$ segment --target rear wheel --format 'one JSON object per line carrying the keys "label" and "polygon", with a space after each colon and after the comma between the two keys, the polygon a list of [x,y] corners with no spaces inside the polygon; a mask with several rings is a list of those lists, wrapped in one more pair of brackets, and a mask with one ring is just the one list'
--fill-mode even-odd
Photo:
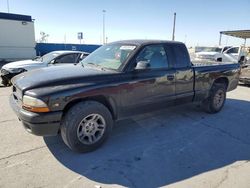
{"label": "rear wheel", "polygon": [[72,107],[66,114],[63,120],[61,131],[61,135],[63,140],[68,147],[73,150],[79,152],[87,152],[92,151],[96,149],[102,145],[107,138],[111,132],[113,124],[113,120],[110,112],[103,104],[93,101],[88,101],[84,102],[81,102]]}
{"label": "rear wheel", "polygon": [[203,102],[203,106],[206,112],[211,113],[216,113],[220,111],[223,107],[226,99],[226,88],[225,84],[217,84],[217,83],[213,85],[211,90],[210,93],[209,97],[205,100]]}

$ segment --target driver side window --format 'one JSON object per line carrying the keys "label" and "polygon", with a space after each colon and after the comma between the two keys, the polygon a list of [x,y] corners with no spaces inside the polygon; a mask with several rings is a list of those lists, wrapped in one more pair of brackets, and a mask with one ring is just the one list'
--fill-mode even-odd
{"label": "driver side window", "polygon": [[136,63],[138,63],[140,61],[145,61],[149,63],[149,68],[153,69],[162,68],[167,68],[168,66],[168,64],[166,52],[163,45],[148,45],[150,46],[146,46],[139,54],[136,59]]}
{"label": "driver side window", "polygon": [[77,53],[73,54],[68,54],[60,57],[55,60],[55,63],[59,64],[62,63],[72,63],[72,64],[76,62],[78,55]]}

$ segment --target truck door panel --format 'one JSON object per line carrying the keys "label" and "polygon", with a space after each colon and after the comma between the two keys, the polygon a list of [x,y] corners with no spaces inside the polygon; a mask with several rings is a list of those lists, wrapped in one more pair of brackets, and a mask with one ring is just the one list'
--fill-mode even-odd
{"label": "truck door panel", "polygon": [[143,112],[164,106],[170,105],[171,102],[174,103],[175,97],[175,69],[169,69],[165,50],[162,45],[149,45],[144,48],[139,54],[136,59],[136,62],[143,61],[147,61],[150,65],[149,69],[136,70],[131,73],[132,79],[128,84],[125,90],[122,91],[122,97],[121,102],[123,109],[123,114],[126,115]]}
{"label": "truck door panel", "polygon": [[193,68],[178,68],[176,71],[176,89],[175,87],[176,95],[176,103],[191,102],[193,98],[194,92],[194,75]]}
{"label": "truck door panel", "polygon": [[178,44],[180,45],[174,45],[172,46],[173,54],[175,58],[175,62],[174,66],[176,70],[175,79],[176,79],[175,84],[175,86],[176,104],[181,104],[187,102],[191,102],[193,98],[194,94],[194,73],[190,60],[190,58],[185,46],[182,44]]}

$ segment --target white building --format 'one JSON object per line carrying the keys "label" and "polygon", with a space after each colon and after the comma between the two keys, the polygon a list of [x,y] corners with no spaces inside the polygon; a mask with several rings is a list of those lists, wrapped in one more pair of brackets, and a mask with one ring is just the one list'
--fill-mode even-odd
{"label": "white building", "polygon": [[32,16],[14,14],[4,13],[0,13],[0,61],[4,60],[7,61],[11,61],[23,59],[27,59],[34,58],[36,55],[35,46],[35,42],[34,23],[31,17]]}

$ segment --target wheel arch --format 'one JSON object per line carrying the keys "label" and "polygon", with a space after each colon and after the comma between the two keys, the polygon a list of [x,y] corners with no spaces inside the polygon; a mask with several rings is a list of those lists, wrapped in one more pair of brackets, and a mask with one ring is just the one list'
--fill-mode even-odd
{"label": "wheel arch", "polygon": [[107,97],[102,95],[99,95],[95,96],[91,96],[84,98],[75,99],[71,101],[64,107],[63,112],[63,117],[66,114],[69,109],[75,105],[80,102],[89,101],[94,101],[98,102],[102,104],[106,107],[107,107],[111,114],[113,119],[117,119],[117,113],[115,101],[110,97]]}
{"label": "wheel arch", "polygon": [[224,84],[226,86],[226,90],[228,87],[229,81],[227,77],[220,77],[216,79],[215,79],[212,85],[213,86],[215,84]]}

